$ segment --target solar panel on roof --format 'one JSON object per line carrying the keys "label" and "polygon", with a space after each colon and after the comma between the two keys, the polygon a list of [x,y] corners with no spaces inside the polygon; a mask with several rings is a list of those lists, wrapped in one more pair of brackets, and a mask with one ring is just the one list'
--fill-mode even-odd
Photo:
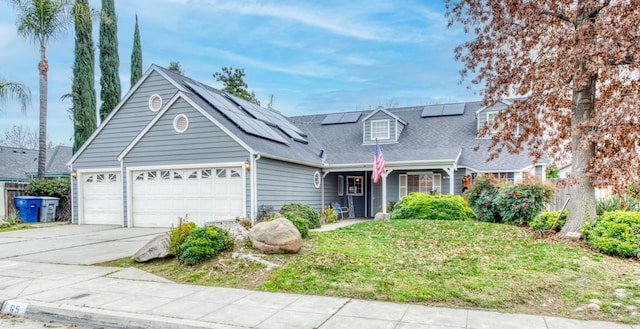
{"label": "solar panel on roof", "polygon": [[[295,136],[306,137],[306,134],[294,125],[287,120],[283,115],[278,112],[274,110],[268,109],[263,108],[255,104],[245,100],[232,95],[228,95],[230,99],[240,106],[244,110],[251,116],[254,118],[274,127],[283,127],[295,132]],[[289,136],[293,138],[295,137]]]}
{"label": "solar panel on roof", "polygon": [[457,115],[461,115],[464,114],[465,105],[466,104],[463,103],[459,104],[445,104],[442,113],[443,116]]}
{"label": "solar panel on roof", "polygon": [[267,126],[264,122],[256,120],[242,111],[228,99],[222,95],[199,86],[192,83],[186,82],[190,89],[191,89],[231,121],[242,130],[247,133],[253,135],[288,145],[290,143],[272,129]]}
{"label": "solar panel on roof", "polygon": [[345,113],[339,122],[340,123],[354,123],[358,121],[361,115],[361,112],[354,112],[350,113]]}
{"label": "solar panel on roof", "polygon": [[279,129],[294,140],[298,142],[308,144],[308,140],[307,139],[296,132],[286,127],[278,126]]}
{"label": "solar panel on roof", "polygon": [[442,105],[427,105],[429,106],[424,106],[421,116],[422,117],[434,117],[441,116],[443,111],[444,106]]}
{"label": "solar panel on roof", "polygon": [[330,124],[334,124],[339,123],[342,118],[344,114],[342,113],[337,113],[335,114],[330,114],[325,117],[321,124],[324,125]]}

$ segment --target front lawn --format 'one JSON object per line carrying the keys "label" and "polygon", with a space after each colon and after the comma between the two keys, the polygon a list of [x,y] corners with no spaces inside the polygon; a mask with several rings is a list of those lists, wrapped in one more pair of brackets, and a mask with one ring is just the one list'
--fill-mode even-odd
{"label": "front lawn", "polygon": [[[330,232],[311,232],[305,246],[298,255],[271,255],[263,258],[281,265],[270,272],[264,266],[230,258],[230,253],[225,253],[198,266],[189,267],[181,265],[174,259],[156,261],[145,264],[137,264],[127,259],[104,265],[134,266],[175,281],[206,285],[215,285],[273,291],[348,297],[500,311],[563,316],[572,318],[593,319],[638,323],[640,318],[627,308],[640,307],[640,266],[638,261],[605,256],[592,251],[583,244],[534,238],[531,230],[514,226],[468,221],[397,220],[365,222]],[[592,299],[598,299],[599,306],[586,307]],[[249,247],[242,252],[252,252]]]}

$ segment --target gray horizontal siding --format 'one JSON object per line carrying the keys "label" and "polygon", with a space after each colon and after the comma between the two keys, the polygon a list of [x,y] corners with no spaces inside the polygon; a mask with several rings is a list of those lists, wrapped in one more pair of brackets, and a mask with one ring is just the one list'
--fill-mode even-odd
{"label": "gray horizontal siding", "polygon": [[375,143],[375,140],[371,140],[371,121],[382,120],[389,120],[389,139],[387,140],[380,139],[377,141],[381,144],[390,143],[395,143],[397,134],[396,129],[396,120],[392,117],[381,111],[375,114],[363,122],[364,128],[364,141],[363,139],[364,144],[368,144]]}
{"label": "gray horizontal siding", "polygon": [[321,209],[321,188],[316,188],[313,183],[314,172],[320,169],[280,161],[266,158],[262,158],[256,162],[257,172],[257,203],[258,207],[263,205],[273,207],[273,211],[278,211],[282,205],[292,203],[301,203],[309,205],[317,210]]}
{"label": "gray horizontal siding", "polygon": [[[229,136],[184,100],[180,99],[172,105],[129,153],[124,157],[124,166],[129,167],[133,166],[178,165],[206,163],[243,162],[249,159],[249,153]],[[177,114],[184,114],[188,117],[189,123],[188,129],[184,133],[179,133],[174,130],[173,121]]]}
{"label": "gray horizontal siding", "polygon": [[149,97],[155,94],[159,94],[163,100],[163,106],[177,92],[177,88],[158,73],[152,72],[147,78],[123,105],[91,143],[77,159],[74,163],[74,168],[78,169],[91,168],[98,168],[119,167],[118,156],[123,150],[137,135],[156,114],[156,112],[151,111],[148,106]]}

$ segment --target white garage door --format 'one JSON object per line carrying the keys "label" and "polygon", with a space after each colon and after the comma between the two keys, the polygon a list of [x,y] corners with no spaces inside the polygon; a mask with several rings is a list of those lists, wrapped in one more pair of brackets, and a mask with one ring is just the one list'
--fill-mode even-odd
{"label": "white garage door", "polygon": [[189,220],[201,226],[206,222],[219,220],[232,219],[238,216],[243,216],[243,201],[241,168],[212,168],[157,170],[134,171],[132,177],[132,225],[138,227],[170,227],[177,224],[178,218],[187,215]]}
{"label": "white garage door", "polygon": [[82,193],[82,213],[83,211],[82,223],[89,224],[122,225],[122,189],[121,174],[118,172],[104,172],[100,173],[85,173],[81,175]]}

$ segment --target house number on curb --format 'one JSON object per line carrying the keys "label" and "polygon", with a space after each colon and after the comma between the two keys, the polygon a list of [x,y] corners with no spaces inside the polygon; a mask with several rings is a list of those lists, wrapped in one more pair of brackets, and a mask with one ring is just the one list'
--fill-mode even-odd
{"label": "house number on curb", "polygon": [[3,305],[1,313],[15,315],[24,315],[26,311],[28,304],[26,303],[14,302],[10,301],[6,301]]}

